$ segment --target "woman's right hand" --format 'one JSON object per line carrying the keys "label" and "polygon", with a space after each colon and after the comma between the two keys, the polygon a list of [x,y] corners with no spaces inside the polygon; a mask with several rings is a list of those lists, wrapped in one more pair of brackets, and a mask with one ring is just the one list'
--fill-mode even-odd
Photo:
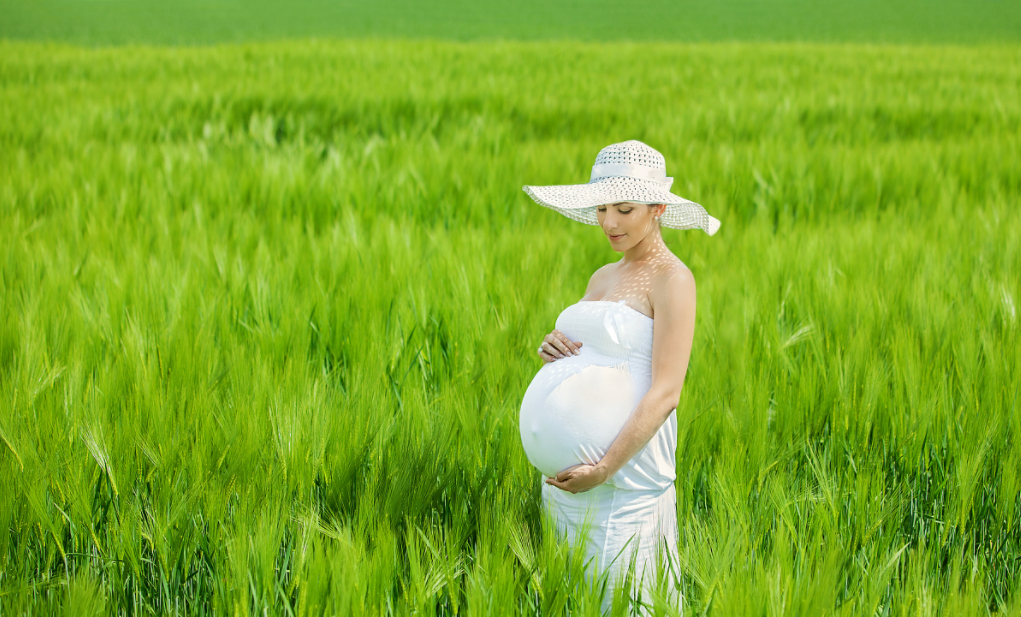
{"label": "woman's right hand", "polygon": [[542,343],[537,351],[541,359],[545,362],[549,362],[567,357],[571,355],[579,355],[579,350],[583,343],[572,341],[557,329],[554,329],[550,334],[546,335]]}

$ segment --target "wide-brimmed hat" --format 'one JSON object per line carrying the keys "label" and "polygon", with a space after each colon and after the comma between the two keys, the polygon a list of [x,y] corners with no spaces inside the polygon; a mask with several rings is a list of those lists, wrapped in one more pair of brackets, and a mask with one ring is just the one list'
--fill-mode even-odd
{"label": "wide-brimmed hat", "polygon": [[709,215],[701,205],[670,193],[673,178],[666,176],[665,159],[658,151],[639,141],[631,140],[606,146],[597,154],[589,182],[585,184],[544,186],[524,186],[523,190],[538,204],[554,210],[574,220],[592,225],[599,225],[595,207],[623,202],[632,202],[644,204],[666,204],[666,210],[659,219],[662,226],[677,229],[701,229],[711,236],[720,228],[720,221]]}

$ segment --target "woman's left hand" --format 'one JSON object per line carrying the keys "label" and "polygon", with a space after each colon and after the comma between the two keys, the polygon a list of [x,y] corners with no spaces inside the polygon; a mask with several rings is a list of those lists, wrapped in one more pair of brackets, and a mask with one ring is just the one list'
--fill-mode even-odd
{"label": "woman's left hand", "polygon": [[575,494],[587,491],[603,483],[608,479],[605,471],[601,467],[585,464],[580,464],[568,468],[558,473],[555,478],[547,478],[546,483],[561,489]]}

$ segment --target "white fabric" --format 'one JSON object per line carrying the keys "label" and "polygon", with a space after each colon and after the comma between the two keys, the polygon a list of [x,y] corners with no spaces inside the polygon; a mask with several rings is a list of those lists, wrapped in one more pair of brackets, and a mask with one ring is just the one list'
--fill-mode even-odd
{"label": "white fabric", "polygon": [[[656,559],[672,559],[675,571],[678,551],[675,489],[672,485],[664,491],[638,491],[621,489],[605,484],[580,494],[573,494],[543,483],[542,494],[544,505],[559,533],[566,537],[570,546],[576,547],[584,541],[588,579],[604,574],[609,577],[609,588],[602,605],[604,612],[611,607],[613,586],[625,576],[633,561],[635,582],[632,589],[635,596],[642,590],[643,603],[649,604],[648,591],[653,588],[659,568],[666,570],[668,578],[673,576],[670,564]],[[680,613],[682,608],[682,597],[674,590],[669,603]]]}
{"label": "white fabric", "polygon": [[594,164],[590,177],[590,183],[604,178],[617,176],[654,181],[662,185],[668,192],[673,182],[673,177],[667,177],[664,168],[651,168],[639,165],[616,163]]}
{"label": "white fabric", "polygon": [[[536,374],[523,397],[519,421],[523,446],[530,462],[546,476],[552,476],[570,466],[582,463],[594,464],[601,459],[638,403],[651,386],[651,363],[653,320],[621,301],[582,301],[566,308],[557,319],[555,327],[572,340],[584,343],[579,354],[547,363]],[[666,490],[675,480],[676,416],[673,411],[648,445],[608,481],[615,487],[632,490]]]}
{"label": "white fabric", "polygon": [[[555,324],[570,340],[583,342],[579,355],[548,362],[536,374],[523,397],[519,420],[522,443],[529,461],[547,477],[578,463],[596,463],[602,458],[637,405],[651,386],[651,366],[653,319],[619,301],[581,301],[564,309]],[[618,563],[626,569],[633,550],[637,549],[636,573],[646,572],[646,585],[655,573],[654,555],[657,542],[665,542],[672,555],[676,555],[677,525],[673,483],[675,479],[676,414],[674,410],[649,443],[603,486],[577,495],[543,484],[543,498],[546,506],[573,545],[588,518],[591,524],[587,553],[600,573],[609,569],[611,576],[619,575]],[[625,544],[629,546],[626,555],[618,555]]]}

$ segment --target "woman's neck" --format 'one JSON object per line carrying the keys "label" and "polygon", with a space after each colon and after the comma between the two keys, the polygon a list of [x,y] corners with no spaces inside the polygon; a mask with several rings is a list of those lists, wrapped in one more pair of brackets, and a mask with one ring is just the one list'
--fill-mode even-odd
{"label": "woman's neck", "polygon": [[639,263],[653,260],[670,252],[663,240],[659,229],[657,228],[649,232],[639,243],[623,252],[623,257],[619,263],[626,266],[632,263]]}

